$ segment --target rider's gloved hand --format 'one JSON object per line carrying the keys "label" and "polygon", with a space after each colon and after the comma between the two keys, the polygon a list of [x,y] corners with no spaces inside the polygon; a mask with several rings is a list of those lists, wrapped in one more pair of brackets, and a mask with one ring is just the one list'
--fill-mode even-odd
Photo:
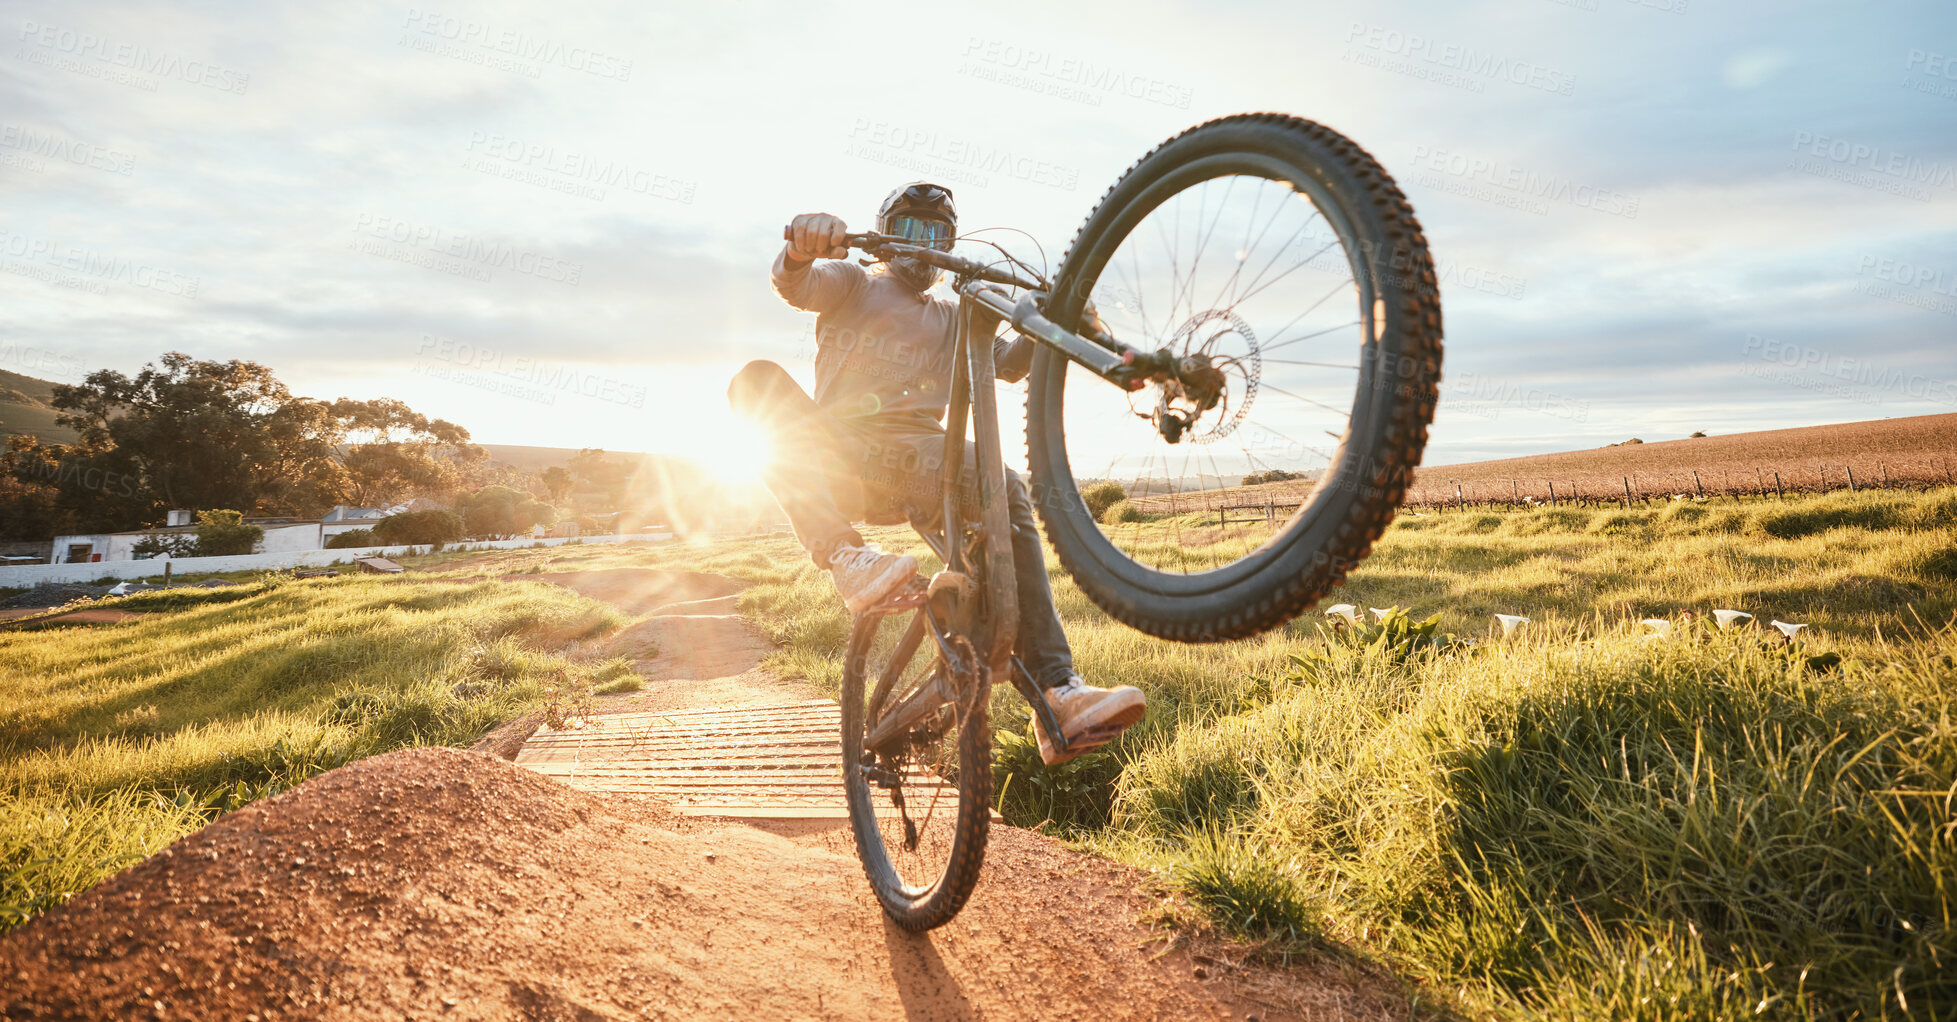
{"label": "rider's gloved hand", "polygon": [[841,218],[825,213],[810,213],[796,216],[791,223],[789,258],[801,262],[810,262],[818,258],[846,258],[850,251],[845,243],[847,231],[845,223]]}

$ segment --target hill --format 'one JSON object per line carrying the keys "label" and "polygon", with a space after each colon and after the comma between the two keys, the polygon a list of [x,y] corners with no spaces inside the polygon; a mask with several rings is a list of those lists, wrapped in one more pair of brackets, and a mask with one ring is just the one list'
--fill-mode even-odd
{"label": "hill", "polygon": [[[579,453],[579,449],[519,445],[481,444],[491,461],[527,472],[540,472],[545,468],[566,466],[573,457]],[[645,455],[639,452],[607,450],[608,454],[630,459],[635,458],[660,458],[654,455]]]}
{"label": "hill", "polygon": [[[26,375],[0,370],[0,437],[13,434],[33,435],[50,442],[69,443],[77,438],[74,431],[55,423],[58,412],[53,406],[54,382]],[[572,457],[579,453],[578,449],[516,445],[482,444],[491,460],[527,472],[538,472],[548,467],[566,465]],[[638,452],[610,451],[628,457],[639,457]]]}
{"label": "hill", "polygon": [[29,434],[54,442],[67,443],[76,439],[75,431],[55,424],[57,412],[52,403],[54,383],[33,377],[0,370],[0,437],[13,434]]}
{"label": "hill", "polygon": [[1600,448],[1420,469],[1407,498],[1414,503],[1453,500],[1453,485],[1461,484],[1465,500],[1513,499],[1518,496],[1547,497],[1550,484],[1555,483],[1557,496],[1621,497],[1627,479],[1633,494],[1674,493],[1752,493],[1773,491],[1777,472],[1783,489],[1826,490],[1845,487],[1852,468],[1857,486],[1892,484],[1919,486],[1948,484],[1957,468],[1957,413],[1833,424],[1646,443],[1626,443]]}
{"label": "hill", "polygon": [[[1522,499],[1622,499],[1627,482],[1635,497],[1775,493],[1777,484],[1783,492],[1815,492],[1847,488],[1852,467],[1856,487],[1891,485],[1917,488],[1957,483],[1957,414],[1939,414],[1761,431],[1656,442],[1629,441],[1601,448],[1420,468],[1408,490],[1406,504],[1453,503],[1458,484],[1462,501],[1518,502]],[[1174,496],[1148,495],[1135,501],[1144,511],[1157,513],[1274,503],[1279,508],[1293,506],[1316,485],[1315,477],[1279,482],[1219,488],[1183,485]]]}

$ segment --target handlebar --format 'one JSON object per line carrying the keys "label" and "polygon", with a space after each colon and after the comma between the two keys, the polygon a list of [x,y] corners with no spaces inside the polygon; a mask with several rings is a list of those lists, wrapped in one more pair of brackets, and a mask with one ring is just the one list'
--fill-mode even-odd
{"label": "handlebar", "polygon": [[[1044,282],[1030,281],[1009,270],[967,259],[939,249],[917,245],[904,236],[866,232],[845,234],[846,247],[859,249],[879,259],[907,256],[956,274],[1003,285],[1031,290],[1045,289]],[[783,226],[783,239],[792,241],[792,226]]]}

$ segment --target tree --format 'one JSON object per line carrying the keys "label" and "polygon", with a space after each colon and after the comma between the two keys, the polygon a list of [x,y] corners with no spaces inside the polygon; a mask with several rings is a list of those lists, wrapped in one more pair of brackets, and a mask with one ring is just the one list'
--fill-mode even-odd
{"label": "tree", "polygon": [[260,526],[242,523],[242,513],[235,510],[215,509],[197,512],[198,523],[196,552],[198,556],[219,556],[253,553],[263,536],[263,530]]}
{"label": "tree", "polygon": [[615,509],[625,502],[632,487],[636,467],[630,459],[622,457],[615,460],[602,449],[587,448],[572,457],[569,463],[570,474],[577,480],[579,490],[593,494],[598,505],[607,509]]}
{"label": "tree", "polygon": [[45,538],[64,532],[90,531],[90,527],[99,524],[80,512],[57,484],[64,470],[63,461],[68,449],[62,445],[40,443],[38,438],[28,435],[14,435],[7,438],[5,449],[0,451],[0,539],[22,539]]}
{"label": "tree", "polygon": [[55,386],[57,421],[81,435],[73,445],[58,450],[54,485],[71,526],[128,528],[174,507],[224,507],[310,517],[349,498],[368,504],[458,489],[484,455],[463,427],[421,415],[397,399],[323,401],[295,395],[264,365],[239,359],[216,363],[171,350],[133,376],[100,369],[73,386]]}
{"label": "tree", "polygon": [[198,552],[199,541],[195,535],[149,535],[133,544],[131,551],[134,558],[141,559],[162,556],[170,558],[196,556]]}
{"label": "tree", "polygon": [[565,467],[552,466],[542,470],[541,481],[553,501],[563,502],[569,494],[574,481],[573,476]]}
{"label": "tree", "polygon": [[63,411],[56,421],[77,431],[80,458],[101,473],[114,472],[140,482],[133,496],[151,517],[170,507],[256,506],[269,478],[280,469],[279,458],[264,420],[292,397],[266,366],[246,361],[208,362],[172,351],[131,378],[110,369],[90,373],[80,385],[56,385],[52,404]]}
{"label": "tree", "polygon": [[471,443],[468,431],[447,421],[421,416],[399,400],[384,398],[366,402],[341,399],[333,404],[334,414],[344,423],[350,438],[358,438],[345,455],[344,464],[356,503],[377,504],[415,494],[448,496],[462,486],[466,475],[483,464],[485,452]]}
{"label": "tree", "polygon": [[368,547],[382,545],[372,529],[353,529],[331,536],[324,544],[324,548],[333,549]]}
{"label": "tree", "polygon": [[463,532],[463,521],[457,514],[446,510],[429,510],[393,515],[382,519],[373,527],[372,534],[386,545],[411,545],[424,544],[435,546],[461,539]]}
{"label": "tree", "polygon": [[534,495],[505,486],[492,484],[462,498],[458,505],[469,534],[480,538],[512,536],[529,530],[537,524],[553,524],[557,518],[556,509],[538,500]]}

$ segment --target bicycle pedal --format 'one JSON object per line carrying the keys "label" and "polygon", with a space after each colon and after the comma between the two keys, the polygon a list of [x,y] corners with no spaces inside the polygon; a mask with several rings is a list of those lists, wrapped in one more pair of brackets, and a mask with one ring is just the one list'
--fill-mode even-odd
{"label": "bicycle pedal", "polygon": [[869,608],[864,612],[882,614],[920,608],[928,601],[930,594],[925,580],[920,576],[914,576],[911,581],[891,595]]}
{"label": "bicycle pedal", "polygon": [[930,580],[928,586],[929,597],[935,600],[942,592],[960,600],[970,599],[976,595],[977,585],[968,573],[940,570]]}

